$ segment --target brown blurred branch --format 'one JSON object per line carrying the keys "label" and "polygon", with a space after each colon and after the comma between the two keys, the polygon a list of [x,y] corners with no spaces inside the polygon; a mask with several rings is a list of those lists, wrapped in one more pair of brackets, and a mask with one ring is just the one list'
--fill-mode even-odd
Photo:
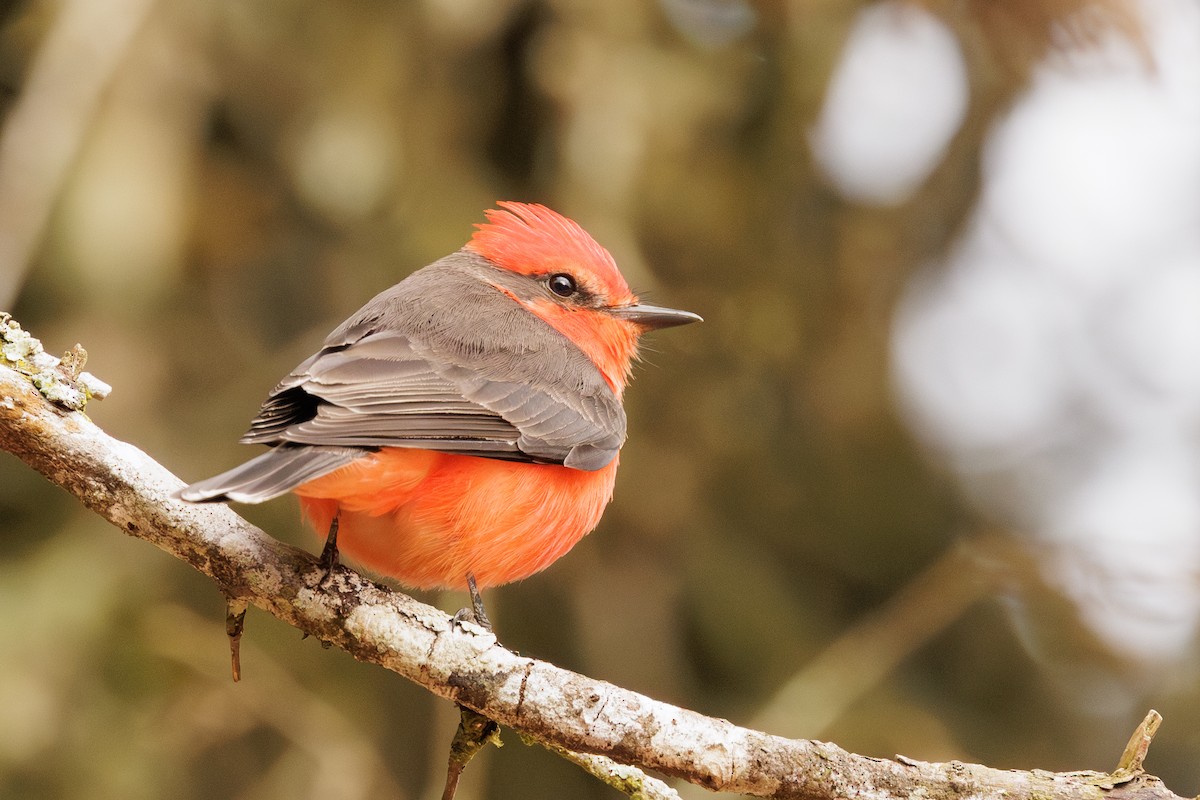
{"label": "brown blurred branch", "polygon": [[[830,743],[780,738],[671,705],[508,651],[489,633],[339,567],[327,579],[314,556],[270,538],[224,506],[192,506],[170,497],[183,483],[139,449],[108,436],[80,412],[64,412],[42,397],[26,375],[6,365],[0,356],[0,445],[128,534],[149,541],[211,577],[227,595],[251,603],[311,635],[342,648],[361,661],[380,665],[548,746],[604,756],[713,789],[762,797],[819,800],[848,797],[907,798],[919,793],[938,798],[1003,798],[1007,800],[1090,800],[1103,797],[1181,800],[1129,758],[1115,774],[1005,771],[974,764],[875,759],[849,753]],[[665,796],[648,787],[632,786],[625,791],[640,797]]]}
{"label": "brown blurred branch", "polygon": [[74,0],[60,4],[54,21],[28,73],[18,100],[8,113],[0,139],[0,308],[9,307],[19,292],[21,282],[44,231],[55,202],[105,92],[138,30],[155,6],[155,0],[123,0],[105,3]]}
{"label": "brown blurred branch", "polygon": [[820,735],[856,701],[905,659],[962,616],[972,606],[992,592],[996,578],[985,574],[974,563],[978,555],[956,543],[880,606],[844,632],[783,685],[751,721],[757,727],[785,732],[802,731],[809,735]]}

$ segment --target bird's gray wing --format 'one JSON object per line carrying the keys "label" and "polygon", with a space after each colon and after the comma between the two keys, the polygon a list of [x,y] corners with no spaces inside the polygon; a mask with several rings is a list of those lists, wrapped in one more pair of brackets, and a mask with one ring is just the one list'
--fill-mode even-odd
{"label": "bird's gray wing", "polygon": [[509,380],[489,376],[477,363],[455,363],[407,334],[387,330],[369,333],[356,341],[327,348],[303,364],[273,392],[241,441],[249,443],[300,444],[327,447],[410,447],[530,462],[563,463],[582,469],[597,469],[610,462],[624,437],[624,419],[596,402],[564,402],[561,398],[571,387],[537,386],[513,377]]}

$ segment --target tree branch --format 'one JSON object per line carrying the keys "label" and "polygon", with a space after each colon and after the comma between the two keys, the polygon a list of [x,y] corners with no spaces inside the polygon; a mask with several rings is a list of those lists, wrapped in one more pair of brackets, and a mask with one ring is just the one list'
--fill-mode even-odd
{"label": "tree branch", "polygon": [[[1004,771],[980,765],[875,759],[852,754],[830,743],[784,739],[690,711],[514,653],[500,646],[492,634],[470,623],[455,623],[448,615],[339,566],[327,579],[312,555],[272,539],[222,505],[191,505],[171,498],[182,482],[141,450],[106,435],[81,412],[61,410],[45,399],[11,359],[0,358],[0,445],[126,533],[154,544],[212,578],[229,597],[255,605],[309,634],[344,649],[360,661],[377,664],[538,741],[573,751],[601,755],[713,789],[769,798],[815,800],[854,797],[906,800],[916,793],[943,798],[1004,798],[1008,800],[1091,800],[1103,797],[1182,800],[1141,770],[1140,758],[1122,760],[1123,769],[1113,774]],[[0,316],[0,335],[8,323]],[[1146,745],[1152,730],[1142,731]]]}

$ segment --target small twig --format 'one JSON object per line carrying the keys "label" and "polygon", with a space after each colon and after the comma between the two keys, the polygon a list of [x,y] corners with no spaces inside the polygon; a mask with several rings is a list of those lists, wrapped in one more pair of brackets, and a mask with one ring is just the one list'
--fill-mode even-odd
{"label": "small twig", "polygon": [[467,708],[460,706],[460,721],[450,747],[446,782],[441,800],[454,800],[459,780],[467,764],[489,743],[501,748],[503,744],[499,735],[499,726],[490,719]]}
{"label": "small twig", "polygon": [[232,679],[235,683],[241,680],[240,643],[244,628],[244,623],[248,605],[244,600],[227,597],[226,608],[226,631],[229,638],[231,661],[231,667]]}
{"label": "small twig", "polygon": [[634,800],[679,800],[680,796],[677,792],[663,781],[647,775],[636,767],[618,763],[604,756],[580,753],[566,749],[554,743],[523,735],[521,740],[528,745],[537,744],[582,768],[589,774],[628,796]]}
{"label": "small twig", "polygon": [[1155,710],[1151,709],[1132,735],[1121,756],[1117,767],[1111,775],[1115,778],[1122,778],[1126,780],[1144,772],[1143,764],[1152,741],[1163,719],[1161,715]]}

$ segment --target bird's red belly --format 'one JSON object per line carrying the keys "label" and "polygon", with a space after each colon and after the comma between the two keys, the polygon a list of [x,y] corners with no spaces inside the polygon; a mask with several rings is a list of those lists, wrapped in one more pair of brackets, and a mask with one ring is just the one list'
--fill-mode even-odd
{"label": "bird's red belly", "polygon": [[587,472],[556,465],[542,465],[389,447],[295,489],[305,514],[319,533],[326,532],[335,513],[339,519],[338,549],[351,560],[413,588],[465,588],[467,572],[473,573],[480,587],[495,586],[531,576],[559,558],[595,527],[611,497],[618,459],[599,471]]}

